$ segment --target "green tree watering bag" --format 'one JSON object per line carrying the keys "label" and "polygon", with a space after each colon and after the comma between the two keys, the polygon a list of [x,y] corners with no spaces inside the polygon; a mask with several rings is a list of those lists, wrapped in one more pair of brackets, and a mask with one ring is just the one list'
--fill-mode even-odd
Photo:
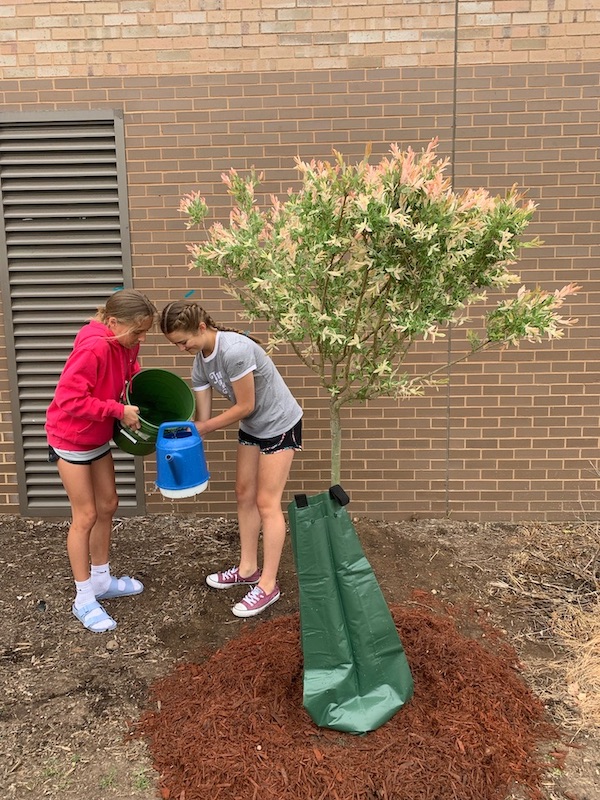
{"label": "green tree watering bag", "polygon": [[304,662],[303,704],[316,725],[354,733],[363,733],[377,728],[391,718],[412,696],[414,682],[393,620],[371,567],[365,556],[353,525],[344,505],[349,500],[340,486],[313,497],[298,495],[288,507],[293,549],[299,584],[301,638]]}

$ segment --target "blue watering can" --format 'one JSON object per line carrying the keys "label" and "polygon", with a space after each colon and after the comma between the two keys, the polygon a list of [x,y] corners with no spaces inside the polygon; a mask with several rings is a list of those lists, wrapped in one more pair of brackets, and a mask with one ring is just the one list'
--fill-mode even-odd
{"label": "blue watering can", "polygon": [[205,490],[210,476],[206,464],[202,440],[193,422],[185,421],[163,422],[159,427],[156,443],[157,476],[156,485],[164,497],[175,499],[190,497]]}

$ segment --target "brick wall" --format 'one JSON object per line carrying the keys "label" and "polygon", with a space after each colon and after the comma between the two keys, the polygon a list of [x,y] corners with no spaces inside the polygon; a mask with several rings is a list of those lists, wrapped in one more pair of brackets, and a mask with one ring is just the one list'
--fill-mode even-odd
{"label": "brick wall", "polygon": [[[120,0],[70,1],[26,0],[4,0],[0,9],[0,64],[6,78],[108,77],[326,69],[378,68],[452,65],[455,31],[455,3],[412,0],[349,0]],[[461,64],[565,63],[599,59],[598,25],[598,5],[587,0],[463,0],[458,4],[459,50]]]}
{"label": "brick wall", "polygon": [[[455,154],[453,169],[456,189],[479,185],[501,193],[517,183],[539,204],[531,232],[545,241],[518,265],[525,283],[553,289],[575,280],[585,287],[567,310],[580,320],[562,341],[487,355],[453,367],[449,387],[402,403],[384,399],[344,410],[343,486],[351,493],[353,513],[392,518],[451,515],[472,520],[564,519],[597,515],[596,473],[598,381],[595,356],[598,325],[598,254],[600,13],[583,0],[462,2],[455,37],[455,3],[347,2],[316,0],[130,2],[20,2],[0,7],[0,101],[7,112],[122,107],[125,121],[134,283],[160,305],[193,289],[217,320],[246,328],[234,302],[221,291],[217,282],[188,271],[186,246],[197,234],[187,232],[177,208],[181,195],[197,187],[223,215],[228,208],[219,173],[232,166],[242,170],[253,166],[265,172],[265,193],[282,193],[294,182],[293,158],[329,158],[333,147],[357,160],[371,142],[374,159],[385,154],[391,141],[418,149],[438,135],[441,155]],[[311,374],[284,350],[274,357],[305,410],[305,451],[296,457],[288,493],[320,491],[329,484],[329,439],[327,401]],[[235,431],[215,433],[206,444],[212,485],[196,502],[175,505],[217,515],[234,514],[233,481]],[[5,355],[0,347],[0,502],[14,511],[16,499]],[[142,351],[143,363],[189,374],[190,362],[155,334]],[[459,330],[440,349],[420,346],[408,366],[442,362],[448,352],[459,356],[466,347]],[[147,508],[151,511],[170,510],[153,488],[153,459],[146,459]],[[454,39],[459,43],[454,73]]]}

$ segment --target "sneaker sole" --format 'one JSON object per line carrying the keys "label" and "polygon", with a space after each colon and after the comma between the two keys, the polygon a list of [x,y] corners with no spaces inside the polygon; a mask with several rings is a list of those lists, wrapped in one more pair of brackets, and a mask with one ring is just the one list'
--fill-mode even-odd
{"label": "sneaker sole", "polygon": [[247,618],[255,616],[263,612],[269,607],[280,599],[281,594],[279,593],[276,597],[272,598],[269,602],[263,605],[258,609],[238,609],[234,606],[232,609],[232,613],[237,617],[242,618]]}

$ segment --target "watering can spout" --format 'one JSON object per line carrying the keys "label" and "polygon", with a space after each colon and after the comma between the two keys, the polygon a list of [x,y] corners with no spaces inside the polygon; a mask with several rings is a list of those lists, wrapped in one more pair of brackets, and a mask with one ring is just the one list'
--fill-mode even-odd
{"label": "watering can spout", "polygon": [[182,469],[184,465],[183,462],[184,460],[182,455],[176,451],[166,454],[165,459],[175,482],[178,483],[182,482],[184,476],[183,475]]}

